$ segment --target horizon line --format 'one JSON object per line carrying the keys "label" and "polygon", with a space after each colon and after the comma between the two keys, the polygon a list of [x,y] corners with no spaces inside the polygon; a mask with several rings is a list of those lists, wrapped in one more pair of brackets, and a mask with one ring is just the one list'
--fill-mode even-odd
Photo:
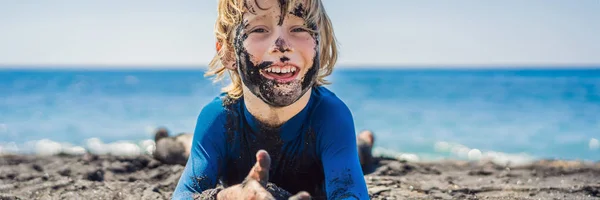
{"label": "horizon line", "polygon": [[[600,63],[596,64],[342,64],[336,65],[335,69],[422,69],[600,69]],[[114,64],[0,64],[0,70],[16,70],[20,69],[29,70],[101,70],[105,69],[116,70],[194,70],[192,69],[204,70],[208,68],[208,65],[166,64],[120,64],[122,65]]]}

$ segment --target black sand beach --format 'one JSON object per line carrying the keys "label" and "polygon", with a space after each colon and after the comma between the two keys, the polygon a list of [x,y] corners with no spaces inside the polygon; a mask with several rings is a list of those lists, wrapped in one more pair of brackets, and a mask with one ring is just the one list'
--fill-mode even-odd
{"label": "black sand beach", "polygon": [[[377,159],[378,166],[375,171],[365,176],[372,199],[570,199],[600,199],[600,163],[591,163],[559,161],[538,161],[530,165],[509,167],[483,162],[447,161],[413,163],[390,159]],[[0,199],[170,199],[184,166],[163,164],[149,156],[125,157],[87,154],[82,156],[61,155],[42,157],[30,155],[0,155]]]}

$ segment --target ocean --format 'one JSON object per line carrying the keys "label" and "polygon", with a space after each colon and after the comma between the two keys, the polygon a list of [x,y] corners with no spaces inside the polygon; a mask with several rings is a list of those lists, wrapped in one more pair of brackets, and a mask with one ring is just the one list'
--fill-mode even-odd
{"label": "ocean", "polygon": [[[367,129],[374,131],[376,138],[376,153],[411,160],[427,161],[445,159],[462,159],[466,160],[489,159],[499,162],[519,163],[539,159],[570,159],[600,161],[600,69],[369,69],[357,69],[339,68],[328,78],[333,84],[326,86],[345,102],[353,112],[356,131]],[[196,117],[203,106],[218,95],[223,84],[216,84],[204,77],[202,70],[36,70],[0,69],[0,153],[25,153],[54,154],[60,152],[80,153],[87,150],[99,153],[129,154],[146,153],[152,149],[153,130],[160,126],[166,127],[174,134],[194,131]]]}

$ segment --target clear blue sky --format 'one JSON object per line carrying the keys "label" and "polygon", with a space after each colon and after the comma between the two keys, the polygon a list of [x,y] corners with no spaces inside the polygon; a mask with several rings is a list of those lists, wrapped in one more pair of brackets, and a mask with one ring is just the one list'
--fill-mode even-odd
{"label": "clear blue sky", "polygon": [[[460,65],[466,64],[507,65],[600,65],[600,0],[513,0],[491,1],[469,0],[439,1],[425,0],[323,0],[327,10],[332,19],[341,49],[340,64],[348,66],[375,65]],[[216,0],[51,0],[24,1],[10,0],[0,0],[0,64],[11,65],[206,65],[214,54],[213,24],[216,17]]]}

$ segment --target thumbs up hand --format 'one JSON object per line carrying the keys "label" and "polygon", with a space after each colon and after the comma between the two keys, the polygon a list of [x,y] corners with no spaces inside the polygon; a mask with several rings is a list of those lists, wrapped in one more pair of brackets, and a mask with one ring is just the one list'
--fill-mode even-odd
{"label": "thumbs up hand", "polygon": [[[218,200],[240,199],[251,200],[275,200],[275,198],[266,190],[266,186],[268,182],[269,178],[269,173],[271,161],[269,154],[263,150],[259,150],[256,155],[256,159],[257,161],[253,167],[244,181],[240,184],[229,187],[219,192],[217,196]],[[289,198],[289,200],[306,200],[310,199],[310,195],[306,192],[299,192],[299,193]]]}

